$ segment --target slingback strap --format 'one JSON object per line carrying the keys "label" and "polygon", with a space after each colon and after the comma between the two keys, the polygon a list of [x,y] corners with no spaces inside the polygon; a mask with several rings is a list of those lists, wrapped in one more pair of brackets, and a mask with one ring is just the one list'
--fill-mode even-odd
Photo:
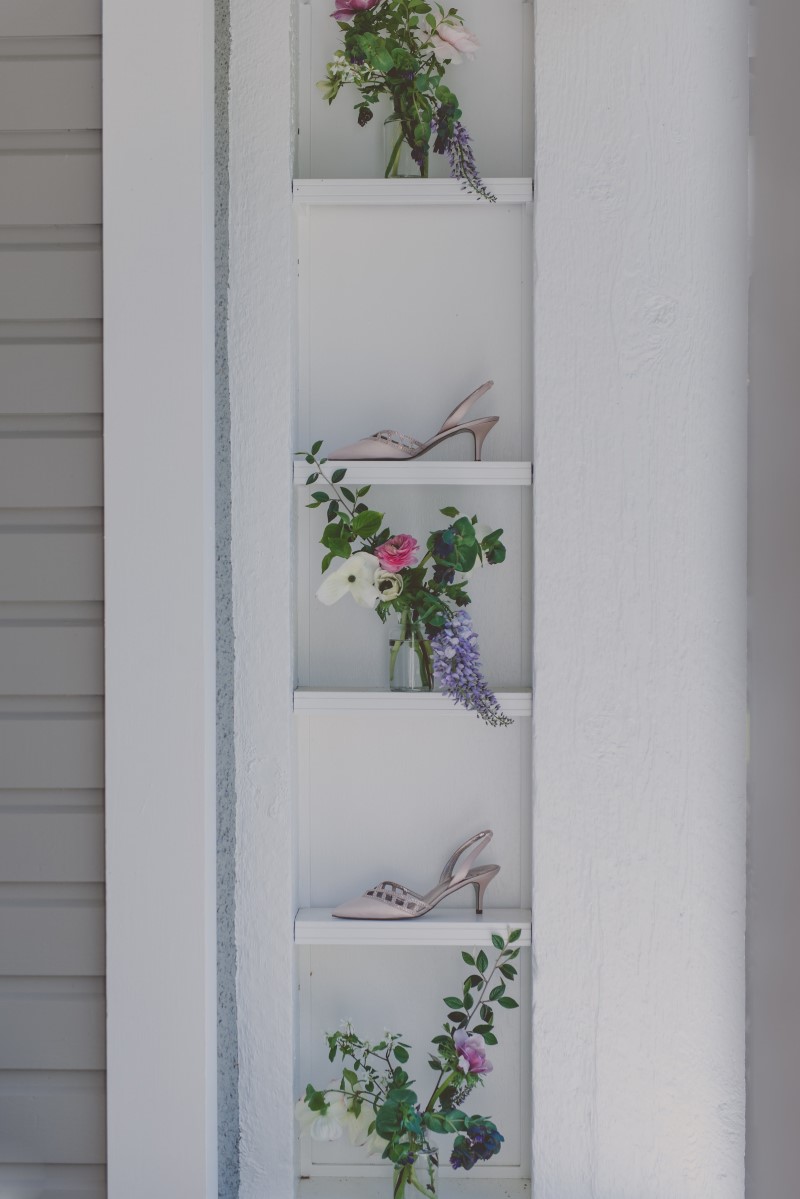
{"label": "slingback strap", "polygon": [[454,408],[442,425],[439,431],[440,433],[450,429],[462,423],[463,418],[476,402],[494,386],[493,380],[489,380],[481,385]]}
{"label": "slingback strap", "polygon": [[427,906],[421,897],[407,888],[393,881],[386,880],[365,892],[366,896],[379,900],[395,908],[399,908],[410,913],[417,913],[423,911]]}
{"label": "slingback strap", "polygon": [[396,447],[405,453],[412,454],[417,454],[422,447],[422,443],[416,439],[410,436],[394,430],[382,430],[373,435],[374,440],[381,441]]}
{"label": "slingback strap", "polygon": [[[485,830],[475,835],[462,844],[453,854],[446,864],[440,877],[440,883],[457,883],[466,877],[476,860],[492,839],[494,833],[490,830]],[[471,846],[476,846],[464,860],[456,873],[454,873],[455,868],[462,856]]]}

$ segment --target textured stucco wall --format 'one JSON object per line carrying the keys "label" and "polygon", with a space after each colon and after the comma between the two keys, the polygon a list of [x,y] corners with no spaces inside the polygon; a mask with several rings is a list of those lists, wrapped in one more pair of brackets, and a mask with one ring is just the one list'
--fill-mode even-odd
{"label": "textured stucco wall", "polygon": [[747,5],[741,0],[643,0],[638,3],[538,0],[536,30],[535,549],[534,937],[537,950],[534,1025],[534,1194],[543,1199],[741,1199],[744,1189],[744,984],[746,712],[747,153],[748,101]]}
{"label": "textured stucco wall", "polygon": [[217,620],[217,868],[219,1197],[223,1199],[237,1199],[239,1187],[238,1141],[239,1137],[236,989],[235,910],[235,764],[233,748],[233,682],[234,648],[232,610],[230,545],[231,535],[230,414],[227,344],[228,282],[228,110],[230,31],[229,0],[215,0],[216,89],[215,96],[216,359],[216,513],[217,547],[216,574]]}

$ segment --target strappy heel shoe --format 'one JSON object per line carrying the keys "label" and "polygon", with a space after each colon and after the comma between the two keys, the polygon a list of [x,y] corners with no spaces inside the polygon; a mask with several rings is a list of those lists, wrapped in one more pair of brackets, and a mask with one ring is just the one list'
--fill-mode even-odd
{"label": "strappy heel shoe", "polygon": [[460,433],[469,433],[473,436],[475,461],[480,461],[483,444],[490,431],[499,422],[499,417],[493,416],[466,422],[462,419],[477,401],[494,385],[491,380],[484,383],[460,403],[448,416],[437,433],[427,441],[423,442],[394,430],[384,430],[350,445],[338,449],[328,454],[329,461],[394,460],[409,460],[423,455],[442,442]]}
{"label": "strappy heel shoe", "polygon": [[[342,904],[332,912],[333,917],[349,919],[388,920],[417,918],[428,913],[444,899],[469,884],[475,888],[476,914],[482,914],[484,895],[489,884],[499,872],[500,866],[492,864],[475,867],[474,862],[492,839],[493,831],[487,830],[475,835],[458,847],[444,867],[438,885],[425,895],[420,895],[393,881],[385,881],[370,889],[361,897]],[[469,849],[473,850],[461,861],[462,855]]]}

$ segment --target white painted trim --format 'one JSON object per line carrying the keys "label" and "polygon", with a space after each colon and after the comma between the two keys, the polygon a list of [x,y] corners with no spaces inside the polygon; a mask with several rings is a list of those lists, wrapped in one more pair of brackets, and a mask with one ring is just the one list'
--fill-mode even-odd
{"label": "white painted trim", "polygon": [[293,110],[290,33],[294,19],[294,0],[231,0],[231,43],[229,119],[230,239],[229,351],[231,410],[233,620],[236,650],[234,684],[237,813],[236,896],[237,983],[240,1114],[240,1199],[290,1199],[295,1190],[294,970],[293,921],[297,905],[293,877],[293,629],[294,607],[292,518],[295,498],[292,485],[295,277],[292,187]]}
{"label": "white painted trim", "polygon": [[295,941],[296,945],[381,946],[407,947],[412,946],[490,946],[492,933],[498,933],[504,937],[515,928],[522,929],[522,935],[516,943],[520,949],[531,946],[531,911],[522,909],[486,909],[482,916],[476,916],[470,908],[456,909],[438,908],[422,919],[380,920],[344,920],[332,918],[331,909],[303,908],[298,911],[295,922]]}
{"label": "white painted trim", "polygon": [[[294,691],[294,711],[299,714],[340,714],[344,711],[357,712],[365,714],[388,712],[433,712],[445,717],[455,715],[473,721],[477,719],[475,713],[455,706],[450,698],[438,692],[423,692],[409,693],[380,690],[328,690],[320,688],[301,688]],[[530,716],[532,712],[532,693],[528,691],[509,691],[495,693],[503,712],[512,716]]]}
{"label": "white painted trim", "polygon": [[[457,180],[448,179],[296,179],[292,185],[295,204],[312,205],[361,205],[384,206],[431,205],[459,205],[480,203],[483,207],[492,208],[491,204],[470,191],[465,191]],[[497,178],[483,180],[489,192],[495,195],[498,206],[530,203],[533,198],[533,183],[531,178]]]}
{"label": "white painted trim", "polygon": [[[360,484],[407,486],[432,485],[491,486],[532,486],[532,466],[530,462],[496,461],[428,461],[420,459],[399,462],[379,461],[342,461],[331,464],[329,470],[338,467],[347,469],[347,481]],[[312,469],[303,458],[294,464],[294,481],[297,486],[304,485]]]}
{"label": "white painted trim", "polygon": [[210,0],[107,2],[103,4],[104,58],[104,224],[107,788],[108,1091],[108,1192],[110,1199],[173,1199],[181,1195],[209,1199],[217,1194],[215,906],[214,553],[213,5]]}

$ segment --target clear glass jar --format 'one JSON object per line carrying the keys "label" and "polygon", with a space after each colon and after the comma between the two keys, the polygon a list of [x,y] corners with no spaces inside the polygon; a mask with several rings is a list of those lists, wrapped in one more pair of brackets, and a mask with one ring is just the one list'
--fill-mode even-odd
{"label": "clear glass jar", "polygon": [[431,643],[424,635],[424,630],[404,612],[400,617],[399,626],[391,637],[389,644],[389,690],[400,692],[429,692],[433,690],[434,682],[433,657]]}

